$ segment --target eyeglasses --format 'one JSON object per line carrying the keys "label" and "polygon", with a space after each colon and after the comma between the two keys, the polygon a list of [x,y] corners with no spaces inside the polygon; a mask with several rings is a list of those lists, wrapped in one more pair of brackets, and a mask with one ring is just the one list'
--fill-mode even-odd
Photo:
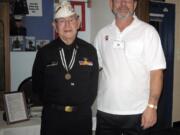
{"label": "eyeglasses", "polygon": [[57,23],[61,25],[65,25],[67,23],[74,24],[76,21],[78,17],[76,16],[71,16],[73,17],[65,18],[60,18],[56,20]]}
{"label": "eyeglasses", "polygon": [[113,1],[117,3],[122,2],[131,3],[135,0],[115,0]]}

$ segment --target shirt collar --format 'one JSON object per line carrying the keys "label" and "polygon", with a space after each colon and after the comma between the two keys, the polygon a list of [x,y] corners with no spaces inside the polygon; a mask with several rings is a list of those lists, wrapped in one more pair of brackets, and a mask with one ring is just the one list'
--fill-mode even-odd
{"label": "shirt collar", "polygon": [[[129,26],[128,26],[124,29],[128,29],[135,26],[137,24],[138,20],[139,20],[135,14],[133,16],[134,19]],[[119,29],[116,24],[115,21],[115,19],[114,19],[111,25],[113,26],[111,27],[114,27],[118,32],[119,30]]]}
{"label": "shirt collar", "polygon": [[77,38],[74,40],[72,44],[68,45],[66,45],[60,38],[56,39],[58,40],[58,44],[60,48],[67,49],[74,49],[76,47],[77,43]]}

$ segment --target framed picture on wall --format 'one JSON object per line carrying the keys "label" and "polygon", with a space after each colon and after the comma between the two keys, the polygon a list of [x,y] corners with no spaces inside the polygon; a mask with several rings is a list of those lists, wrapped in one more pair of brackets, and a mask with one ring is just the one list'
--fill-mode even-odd
{"label": "framed picture on wall", "polygon": [[26,36],[25,38],[26,40],[25,51],[36,51],[35,41],[35,37],[33,36]]}
{"label": "framed picture on wall", "polygon": [[36,46],[37,50],[43,47],[49,43],[51,41],[49,40],[36,40]]}
{"label": "framed picture on wall", "polygon": [[79,16],[81,21],[81,26],[80,31],[85,31],[86,29],[86,25],[85,18],[86,20],[85,15],[85,2],[75,1],[71,1],[71,3],[74,9]]}
{"label": "framed picture on wall", "polygon": [[10,36],[10,39],[11,51],[24,51],[25,49],[25,37],[23,36]]}

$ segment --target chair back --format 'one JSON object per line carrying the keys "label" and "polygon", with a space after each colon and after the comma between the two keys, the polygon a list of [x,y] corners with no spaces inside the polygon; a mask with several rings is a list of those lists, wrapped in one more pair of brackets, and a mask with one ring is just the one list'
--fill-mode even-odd
{"label": "chair back", "polygon": [[25,98],[28,105],[30,104],[32,106],[41,106],[42,104],[40,100],[39,99],[38,95],[33,92],[32,89],[32,77],[30,77],[26,78],[26,79],[22,81],[18,88],[18,91],[20,91],[24,92]]}

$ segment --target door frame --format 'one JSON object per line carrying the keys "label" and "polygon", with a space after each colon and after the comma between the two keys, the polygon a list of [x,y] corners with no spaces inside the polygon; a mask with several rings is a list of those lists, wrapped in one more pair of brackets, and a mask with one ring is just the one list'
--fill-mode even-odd
{"label": "door frame", "polygon": [[161,38],[162,46],[165,54],[167,66],[165,72],[164,78],[163,89],[159,102],[158,117],[159,119],[156,125],[157,128],[170,128],[172,125],[172,116],[173,96],[173,90],[174,62],[174,54],[175,38],[174,40],[175,34],[175,4],[158,2],[152,2],[154,1],[150,2],[150,7],[149,9],[150,13],[150,17],[149,19],[157,20],[157,22],[161,22],[160,28],[159,30],[159,34]]}
{"label": "door frame", "polygon": [[9,92],[10,90],[10,55],[9,40],[9,3],[7,2],[0,2],[0,19],[3,23],[4,27],[4,52],[5,64],[4,62],[5,70],[5,87],[4,92]]}

